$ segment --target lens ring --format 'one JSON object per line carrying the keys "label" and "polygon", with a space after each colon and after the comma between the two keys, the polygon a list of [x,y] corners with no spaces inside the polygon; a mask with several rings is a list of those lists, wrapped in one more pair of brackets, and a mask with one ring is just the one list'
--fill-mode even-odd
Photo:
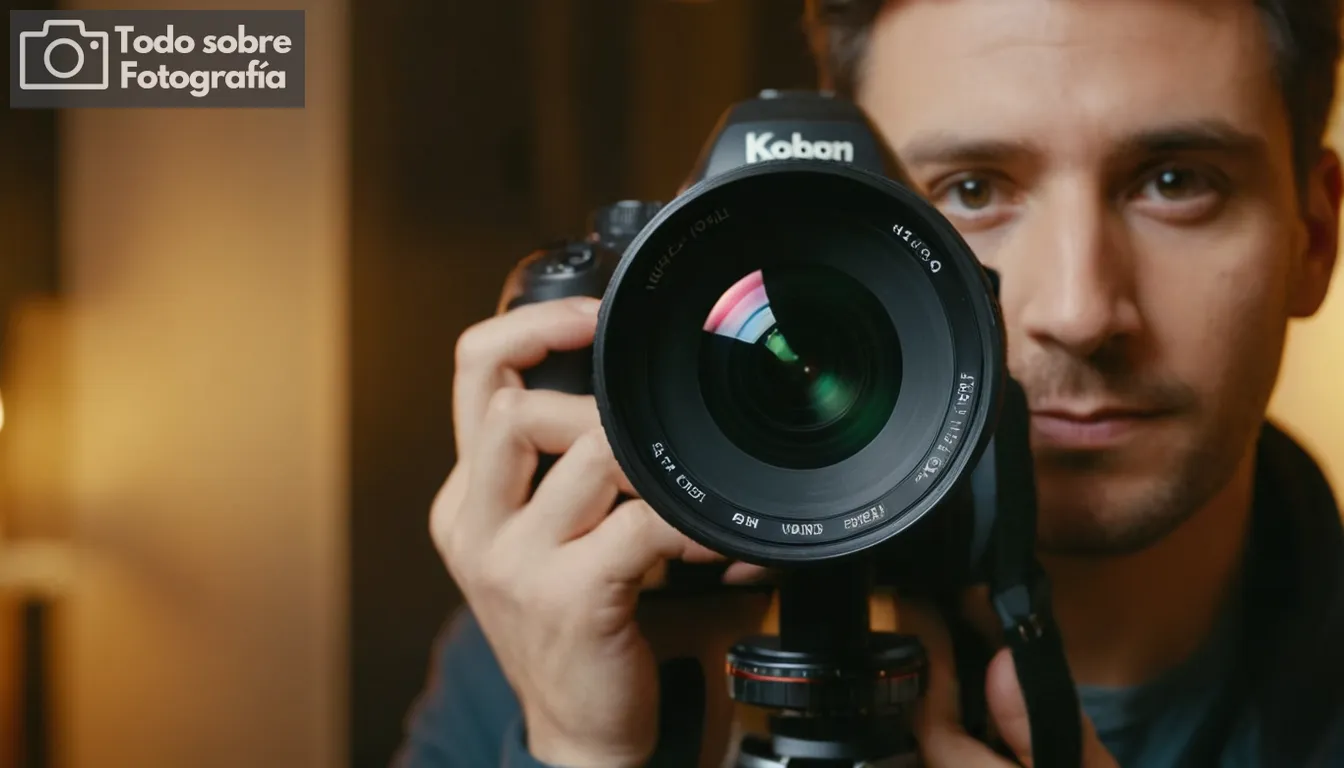
{"label": "lens ring", "polygon": [[[856,221],[847,212],[818,210],[778,200],[775,205],[737,211],[737,230],[720,231],[702,262],[670,272],[664,295],[671,299],[657,310],[658,319],[642,335],[645,350],[653,350],[643,367],[649,379],[643,388],[663,441],[695,454],[683,457],[697,488],[710,488],[719,499],[748,513],[774,510],[771,516],[798,523],[811,523],[872,501],[915,469],[922,457],[909,448],[938,440],[942,425],[936,414],[946,408],[947,389],[954,374],[954,342],[942,303],[916,260],[892,257],[890,236]],[[696,371],[698,339],[692,332],[719,287],[765,263],[776,264],[782,259],[806,260],[849,274],[876,295],[903,342],[875,353],[901,354],[902,377],[898,401],[880,433],[853,456],[828,467],[805,470],[767,466],[741,454],[714,421],[708,408],[696,407],[702,394],[687,371]],[[753,203],[765,203],[769,190],[752,188]],[[818,525],[787,529],[815,538]],[[805,216],[811,221],[805,228],[796,223]],[[914,500],[894,500],[902,507]]]}
{"label": "lens ring", "polygon": [[[781,161],[735,169],[693,187],[659,213],[628,249],[607,290],[595,343],[595,389],[602,420],[620,463],[642,497],[677,528],[709,548],[744,561],[778,566],[845,556],[881,544],[922,517],[961,482],[987,442],[999,404],[1003,364],[1002,327],[986,275],[956,232],[928,203],[897,183],[849,166],[803,161]],[[840,269],[876,295],[897,331],[902,379],[895,407],[878,436],[849,458],[810,470],[768,465],[737,447],[716,425],[700,391],[699,340],[706,313],[726,287],[754,269],[791,263],[777,254],[780,244],[795,243],[791,257]]]}

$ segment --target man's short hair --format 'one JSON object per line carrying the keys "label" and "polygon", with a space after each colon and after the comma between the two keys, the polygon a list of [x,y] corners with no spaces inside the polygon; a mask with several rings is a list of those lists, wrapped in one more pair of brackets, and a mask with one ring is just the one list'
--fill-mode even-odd
{"label": "man's short hair", "polygon": [[[1318,159],[1333,106],[1341,47],[1340,13],[1342,0],[1254,0],[1265,22],[1276,57],[1277,74],[1291,126],[1295,169],[1300,183]],[[870,29],[886,0],[807,0],[805,21],[823,86],[851,99],[860,84]]]}

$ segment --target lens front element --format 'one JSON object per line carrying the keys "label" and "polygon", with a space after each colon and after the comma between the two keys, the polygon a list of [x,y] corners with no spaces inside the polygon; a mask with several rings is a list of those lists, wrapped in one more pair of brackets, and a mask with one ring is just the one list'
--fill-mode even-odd
{"label": "lens front element", "polygon": [[701,342],[699,375],[702,397],[716,425],[740,450],[770,465],[794,469],[818,469],[842,462],[869,444],[887,424],[900,393],[901,357],[898,334],[880,301],[857,280],[838,270],[819,264],[781,264],[753,271],[724,292],[706,318]]}

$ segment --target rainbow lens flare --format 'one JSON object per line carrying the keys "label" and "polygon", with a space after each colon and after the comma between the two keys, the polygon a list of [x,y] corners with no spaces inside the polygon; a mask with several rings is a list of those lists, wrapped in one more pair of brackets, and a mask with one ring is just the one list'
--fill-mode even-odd
{"label": "rainbow lens flare", "polygon": [[702,326],[706,334],[701,357],[702,393],[718,424],[743,450],[782,466],[824,466],[845,458],[873,439],[890,414],[899,384],[898,343],[889,318],[869,292],[854,279],[838,271],[815,265],[794,265],[753,271],[736,281],[715,301]]}

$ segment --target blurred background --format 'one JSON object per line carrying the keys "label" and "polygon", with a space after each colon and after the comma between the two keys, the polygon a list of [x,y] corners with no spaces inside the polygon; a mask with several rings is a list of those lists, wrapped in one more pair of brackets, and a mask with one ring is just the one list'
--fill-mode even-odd
{"label": "blurred background", "polygon": [[[815,76],[799,26],[802,0],[497,0],[488,4],[423,0],[313,0],[307,3],[143,2],[136,7],[307,9],[307,109],[13,111],[0,112],[0,500],[0,765],[88,768],[386,766],[400,738],[404,716],[424,681],[432,639],[459,600],[426,535],[428,504],[454,461],[450,404],[453,344],[464,327],[492,313],[501,282],[515,261],[546,238],[578,232],[590,207],[619,198],[671,196],[724,107],[765,87],[809,87]],[[1273,412],[1321,458],[1335,482],[1344,482],[1344,403],[1336,395],[1344,367],[1344,289],[1338,280],[1323,314],[1295,328]],[[121,7],[87,0],[60,8]]]}

